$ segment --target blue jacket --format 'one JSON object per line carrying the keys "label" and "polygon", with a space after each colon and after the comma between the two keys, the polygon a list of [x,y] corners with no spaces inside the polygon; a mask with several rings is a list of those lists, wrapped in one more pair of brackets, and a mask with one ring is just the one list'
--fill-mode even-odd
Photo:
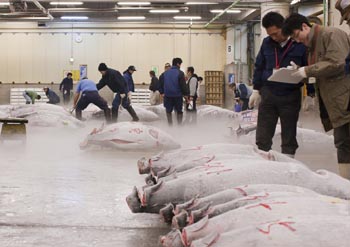
{"label": "blue jacket", "polygon": [[112,69],[108,68],[105,75],[103,76],[97,85],[96,85],[98,90],[100,90],[102,88],[107,85],[113,92],[121,94],[125,94],[128,93],[126,82],[124,78],[119,71]]}
{"label": "blue jacket", "polygon": [[277,67],[276,64],[277,59],[280,68],[289,66],[291,61],[302,67],[307,65],[307,60],[306,47],[302,44],[291,40],[282,48],[279,44],[269,37],[266,37],[263,41],[259,52],[257,56],[255,64],[255,68],[253,78],[253,85],[254,89],[259,90],[263,87],[268,87],[273,94],[282,96],[283,95],[287,95],[293,91],[300,88],[304,84],[301,82],[298,84],[293,84],[276,82],[268,81],[268,78],[272,75],[273,69]]}
{"label": "blue jacket", "polygon": [[135,91],[134,88],[134,82],[132,77],[132,73],[131,75],[128,71],[125,71],[123,74],[123,76],[127,84],[128,90],[129,91],[133,92]]}
{"label": "blue jacket", "polygon": [[168,97],[180,97],[189,95],[188,88],[186,85],[186,82],[184,74],[177,66],[172,66],[172,67],[163,73],[160,78],[160,87],[159,92],[164,95]]}

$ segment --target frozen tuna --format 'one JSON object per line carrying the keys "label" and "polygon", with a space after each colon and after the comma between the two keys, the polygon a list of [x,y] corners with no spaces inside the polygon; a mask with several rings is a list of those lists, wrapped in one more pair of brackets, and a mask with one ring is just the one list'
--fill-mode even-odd
{"label": "frozen tuna", "polygon": [[[162,182],[156,185],[139,190],[137,195],[141,195],[140,203],[139,207],[145,207],[145,211],[149,211],[152,206],[157,205],[157,209],[170,203],[177,204],[190,200],[196,196],[202,197],[243,184],[262,184],[266,183],[275,184],[281,184],[301,186],[315,191],[321,194],[328,195],[348,199],[350,198],[350,181],[347,180],[333,173],[323,170],[314,172],[302,165],[295,163],[280,162],[261,160],[244,160],[237,159],[233,160],[225,160],[213,163],[209,162],[203,166],[192,168],[193,172],[168,181]],[[133,212],[134,210],[130,207]]]}
{"label": "frozen tuna", "polygon": [[104,126],[99,129],[95,129],[89,134],[85,140],[80,146],[81,148],[85,148],[91,145],[95,145],[103,147],[109,147],[118,149],[123,150],[135,151],[142,150],[148,150],[175,149],[181,147],[171,136],[157,128],[140,123],[130,122],[122,122]]}
{"label": "frozen tuna", "polygon": [[34,126],[51,127],[59,127],[63,126],[74,127],[80,127],[84,126],[82,122],[76,119],[69,111],[64,108],[60,106],[49,104],[35,104],[33,105],[21,105],[11,106],[13,105],[4,106],[0,109],[3,113],[4,116],[9,117],[25,118],[29,120],[28,125]]}
{"label": "frozen tuna", "polygon": [[191,247],[263,247],[275,246],[292,247],[298,246],[309,247],[318,247],[322,246],[326,247],[335,246],[348,246],[350,241],[350,216],[313,216],[296,216],[277,219],[266,223],[244,227],[221,234],[213,233],[206,237],[193,242]]}
{"label": "frozen tuna", "polygon": [[[279,219],[291,216],[313,215],[316,216],[327,216],[331,215],[338,216],[349,216],[350,214],[348,201],[326,196],[311,197],[307,196],[291,196],[262,201],[258,203],[248,205],[219,215],[210,219],[207,217],[192,225],[185,227],[181,233],[182,241],[186,246],[190,246],[191,242],[209,235],[213,233],[222,233],[251,225],[255,225],[266,222],[279,220]],[[163,240],[165,241],[166,237]]]}

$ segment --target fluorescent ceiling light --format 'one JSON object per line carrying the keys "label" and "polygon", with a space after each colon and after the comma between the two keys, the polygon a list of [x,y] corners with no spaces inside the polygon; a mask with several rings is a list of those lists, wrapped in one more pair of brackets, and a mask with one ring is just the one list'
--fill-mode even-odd
{"label": "fluorescent ceiling light", "polygon": [[292,0],[290,4],[291,5],[292,5],[296,4],[300,2],[300,0]]}
{"label": "fluorescent ceiling light", "polygon": [[8,2],[0,2],[0,6],[9,6],[11,4]]}
{"label": "fluorescent ceiling light", "polygon": [[84,3],[82,2],[65,2],[61,1],[63,2],[59,1],[61,2],[50,2],[50,5],[81,5]]}
{"label": "fluorescent ceiling light", "polygon": [[210,5],[217,4],[219,3],[209,2],[187,2],[184,4],[189,5]]}
{"label": "fluorescent ceiling light", "polygon": [[143,20],[146,18],[143,16],[120,16],[116,19],[121,20]]}
{"label": "fluorescent ceiling light", "polygon": [[116,4],[121,5],[129,5],[136,6],[149,5],[152,3],[148,2],[119,2]]}
{"label": "fluorescent ceiling light", "polygon": [[[241,13],[241,10],[237,9],[230,9],[232,10],[227,10],[226,13]],[[221,9],[220,9],[214,9],[209,11],[212,13],[221,13],[225,11]]]}
{"label": "fluorescent ceiling light", "polygon": [[61,19],[64,20],[86,20],[89,18],[86,16],[62,16]]}
{"label": "fluorescent ceiling light", "polygon": [[199,16],[174,16],[174,19],[179,20],[199,20],[202,18]]}
{"label": "fluorescent ceiling light", "polygon": [[181,11],[177,9],[153,9],[148,11],[151,13],[178,13]]}

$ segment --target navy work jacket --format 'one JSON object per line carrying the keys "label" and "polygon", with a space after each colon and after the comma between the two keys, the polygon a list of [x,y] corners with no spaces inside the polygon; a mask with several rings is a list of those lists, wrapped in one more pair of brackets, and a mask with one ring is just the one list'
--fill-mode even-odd
{"label": "navy work jacket", "polygon": [[267,36],[263,41],[259,52],[257,56],[255,64],[255,68],[253,78],[253,89],[259,90],[263,87],[267,86],[273,94],[278,95],[287,95],[295,90],[299,89],[303,84],[301,81],[299,84],[293,84],[276,82],[268,81],[268,78],[273,74],[273,69],[279,67],[280,68],[289,66],[291,61],[292,61],[300,67],[307,66],[307,58],[306,47],[302,43],[298,43],[290,39],[284,47],[281,47],[279,43],[275,42],[274,40]]}

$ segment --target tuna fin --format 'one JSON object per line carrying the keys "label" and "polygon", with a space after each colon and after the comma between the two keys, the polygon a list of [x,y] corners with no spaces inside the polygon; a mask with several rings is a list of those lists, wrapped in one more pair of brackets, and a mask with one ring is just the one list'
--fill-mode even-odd
{"label": "tuna fin", "polygon": [[146,204],[150,201],[150,197],[151,197],[153,193],[157,192],[163,183],[163,181],[160,181],[158,184],[148,187],[145,189],[144,190],[142,194],[142,199],[140,196],[140,199],[142,203],[142,205],[148,205]]}
{"label": "tuna fin", "polygon": [[160,188],[162,186],[163,182],[161,179],[157,184],[151,187],[150,188],[150,193],[153,194],[157,192]]}
{"label": "tuna fin", "polygon": [[174,207],[173,204],[170,203],[168,204],[159,211],[160,214],[163,218],[165,222],[170,223],[172,222],[172,219],[174,215],[173,212]]}
{"label": "tuna fin", "polygon": [[174,212],[176,214],[180,213],[182,210],[186,210],[193,205],[196,199],[197,198],[192,198],[192,199],[184,203],[176,205]]}
{"label": "tuna fin", "polygon": [[208,215],[207,212],[210,207],[210,204],[207,204],[207,205],[197,210],[192,211],[189,217],[189,224],[192,224],[197,222],[203,218],[204,216]]}
{"label": "tuna fin", "polygon": [[157,172],[157,177],[159,178],[164,177],[170,174],[167,174],[171,168],[169,165],[168,167],[163,170]]}
{"label": "tuna fin", "polygon": [[182,241],[185,245],[186,246],[190,246],[192,241],[192,237],[190,236],[194,235],[191,233],[197,232],[206,227],[209,222],[209,220],[208,216],[204,216],[206,217],[204,218],[195,224],[187,226],[182,231]]}
{"label": "tuna fin", "polygon": [[206,216],[203,218],[195,224],[191,225],[190,226],[185,228],[184,230],[185,232],[186,228],[191,231],[194,232],[200,231],[202,228],[206,227],[206,226],[209,222],[209,218],[210,217]]}
{"label": "tuna fin", "polygon": [[185,247],[185,246],[182,240],[181,232],[177,229],[172,229],[167,235],[163,236],[160,239],[160,243],[161,241],[162,246],[167,247],[171,247],[169,246],[176,247]]}
{"label": "tuna fin", "polygon": [[177,215],[174,216],[172,220],[172,225],[173,227],[181,230],[183,228],[187,225],[187,223],[188,213],[184,210],[182,212]]}
{"label": "tuna fin", "polygon": [[214,245],[212,244],[215,244],[220,237],[220,234],[216,232],[214,232],[208,235],[208,236],[201,239],[200,240],[199,242],[196,242],[196,246],[201,247],[209,247]]}

